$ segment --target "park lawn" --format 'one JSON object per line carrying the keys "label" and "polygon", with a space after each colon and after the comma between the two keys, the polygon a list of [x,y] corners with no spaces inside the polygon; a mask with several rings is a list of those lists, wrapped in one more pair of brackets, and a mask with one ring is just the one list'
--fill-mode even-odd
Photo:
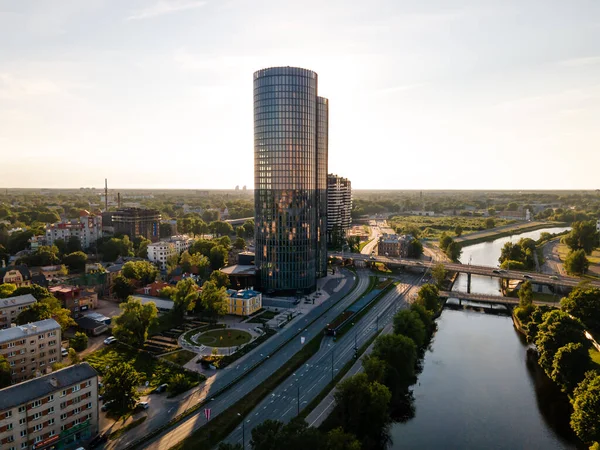
{"label": "park lawn", "polygon": [[251,334],[245,331],[233,329],[224,329],[220,330],[212,330],[202,334],[196,338],[196,343],[212,347],[231,347],[238,346],[245,344],[251,340]]}
{"label": "park lawn", "polygon": [[[594,280],[600,278],[600,250],[594,250],[591,255],[586,255],[587,258],[590,264],[587,274],[584,275],[583,278]],[[565,260],[570,251],[567,245],[563,243],[560,243],[557,248],[560,260],[564,263]]]}
{"label": "park lawn", "polygon": [[[463,230],[463,235],[487,229],[485,224],[487,217],[466,217],[462,216],[442,217],[412,216],[396,216],[389,220],[391,227],[395,229],[399,227],[402,228],[409,226],[415,226],[421,230],[421,237],[431,239],[439,239],[444,231],[452,237],[456,236],[454,232],[457,225],[461,226]],[[494,221],[494,226],[498,227],[509,224],[515,221],[493,217]]]}
{"label": "park lawn", "polygon": [[84,358],[100,375],[103,375],[107,367],[109,367],[120,362],[126,362],[131,364],[143,377],[142,383],[149,382],[148,388],[153,389],[164,383],[169,383],[172,377],[177,374],[183,373],[194,386],[205,379],[203,375],[188,371],[175,367],[160,359],[154,358],[146,353],[137,351],[116,343],[105,347],[90,354]]}
{"label": "park lawn", "polygon": [[600,352],[594,348],[593,347],[589,349],[589,353],[591,358],[594,363],[598,366],[597,369],[600,369]]}
{"label": "park lawn", "polygon": [[193,352],[183,349],[161,356],[161,358],[169,361],[179,365],[183,366],[197,355]]}

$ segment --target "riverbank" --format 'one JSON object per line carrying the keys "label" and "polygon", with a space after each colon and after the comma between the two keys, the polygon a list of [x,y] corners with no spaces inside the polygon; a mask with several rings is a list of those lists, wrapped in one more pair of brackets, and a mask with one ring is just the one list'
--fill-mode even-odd
{"label": "riverbank", "polygon": [[463,247],[473,245],[479,243],[492,241],[502,237],[505,237],[530,231],[540,230],[538,229],[566,226],[566,224],[559,222],[526,222],[519,224],[513,224],[502,227],[495,228],[454,238],[454,241],[458,243]]}

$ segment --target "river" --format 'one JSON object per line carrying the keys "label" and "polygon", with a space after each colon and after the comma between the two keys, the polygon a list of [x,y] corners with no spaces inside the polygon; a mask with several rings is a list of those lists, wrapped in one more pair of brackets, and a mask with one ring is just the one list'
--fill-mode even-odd
{"label": "river", "polygon": [[[445,309],[437,322],[438,328],[430,349],[425,355],[422,372],[414,389],[415,416],[405,423],[394,424],[390,431],[392,442],[389,449],[576,449],[578,442],[569,427],[569,406],[567,400],[528,354],[528,346],[514,328],[510,317],[474,311]],[[463,249],[462,262],[468,263],[470,257],[473,264],[497,265],[501,247],[509,240],[524,237],[538,238],[543,231],[557,232],[561,229],[535,231],[486,243],[477,244]],[[486,277],[473,277],[473,292],[499,293],[498,280]]]}

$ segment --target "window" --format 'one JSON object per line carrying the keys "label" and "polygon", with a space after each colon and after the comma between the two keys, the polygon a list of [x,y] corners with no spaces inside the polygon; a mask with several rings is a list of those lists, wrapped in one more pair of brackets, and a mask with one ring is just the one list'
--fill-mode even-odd
{"label": "window", "polygon": [[42,404],[41,400],[37,400],[29,405],[31,406],[29,407],[34,408],[38,407]]}
{"label": "window", "polygon": [[42,415],[42,413],[40,412],[35,413],[32,417],[32,420],[36,420],[40,418]]}
{"label": "window", "polygon": [[46,425],[49,426],[53,425],[55,421],[53,420],[55,419],[50,419],[47,423]]}
{"label": "window", "polygon": [[14,441],[14,437],[12,435],[6,438],[6,442],[12,442]]}
{"label": "window", "polygon": [[91,409],[92,408],[92,404],[90,401],[87,405],[87,409]]}
{"label": "window", "polygon": [[7,348],[12,348],[16,345],[15,344],[14,342],[10,342],[9,344],[8,342]]}
{"label": "window", "polygon": [[28,443],[27,442],[23,442],[21,445],[21,449],[26,449],[28,445]]}
{"label": "window", "polygon": [[54,399],[54,395],[52,394],[48,396],[47,400],[48,402],[52,402]]}
{"label": "window", "polygon": [[26,424],[27,420],[26,418],[22,418],[19,420],[19,424],[22,425]]}
{"label": "window", "polygon": [[21,437],[25,437],[27,434],[27,430],[22,430],[20,433],[20,435]]}
{"label": "window", "polygon": [[43,426],[43,424],[37,424],[36,426],[35,424],[34,431],[38,431],[42,430]]}
{"label": "window", "polygon": [[79,386],[81,385],[77,385],[73,387],[73,392],[79,391],[81,387]]}
{"label": "window", "polygon": [[37,436],[35,439],[35,443],[38,443],[42,441],[43,440],[43,436]]}
{"label": "window", "polygon": [[64,420],[68,417],[66,413],[62,414],[61,413],[60,419],[63,420]]}
{"label": "window", "polygon": [[15,351],[12,351],[8,353],[7,356],[8,357],[13,357],[17,354],[16,353]]}
{"label": "window", "polygon": [[8,423],[7,426],[6,430],[11,430],[13,429],[13,425],[12,423]]}
{"label": "window", "polygon": [[12,411],[10,410],[8,411],[6,411],[5,414],[5,418],[9,418],[12,417]]}
{"label": "window", "polygon": [[48,411],[48,414],[50,414],[54,413],[55,410],[54,407],[50,407],[47,411]]}
{"label": "window", "polygon": [[65,391],[64,389],[61,393],[61,397],[64,397],[67,393],[66,389]]}

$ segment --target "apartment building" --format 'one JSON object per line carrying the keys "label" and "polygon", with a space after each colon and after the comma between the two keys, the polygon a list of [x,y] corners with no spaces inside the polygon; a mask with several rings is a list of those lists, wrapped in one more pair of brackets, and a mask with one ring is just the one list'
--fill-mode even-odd
{"label": "apartment building", "polygon": [[351,216],[352,206],[352,192],[350,180],[333,174],[328,174],[327,197],[327,231],[328,241],[332,243],[332,235],[335,231],[342,237],[346,236],[347,231],[350,229],[352,220]]}
{"label": "apartment building", "polygon": [[65,308],[69,309],[74,317],[79,317],[81,313],[90,309],[96,309],[98,305],[98,294],[92,290],[88,290],[74,286],[58,285],[49,288],[49,291],[59,299]]}
{"label": "apartment building", "polygon": [[17,383],[31,378],[35,376],[39,376],[50,372],[52,364],[61,361],[61,326],[53,319],[46,319],[41,321],[19,326],[13,326],[0,331],[0,352],[7,360],[11,369],[12,382]]}
{"label": "apartment building", "polygon": [[249,289],[236,291],[230,289],[226,291],[229,295],[228,312],[230,314],[241,316],[248,316],[261,309],[262,307],[262,293]]}
{"label": "apartment building", "polygon": [[15,321],[20,312],[27,308],[37,301],[31,294],[27,294],[18,296],[0,299],[0,330],[11,326]]}
{"label": "apartment building", "polygon": [[88,363],[81,363],[60,370],[47,375],[5,388],[0,390],[0,448],[4,450],[15,450],[24,449],[47,450],[63,448],[74,448],[77,443],[95,436],[98,432],[99,417],[98,404],[98,377],[96,372]]}
{"label": "apartment building", "polygon": [[148,260],[158,265],[162,270],[166,269],[168,259],[173,256],[179,255],[190,248],[195,240],[185,235],[180,235],[178,236],[173,236],[167,239],[155,243],[149,244],[147,248],[148,252]]}
{"label": "apartment building", "polygon": [[61,239],[66,242],[72,237],[77,237],[80,241],[82,249],[86,249],[95,244],[98,239],[102,237],[102,215],[94,215],[85,210],[80,212],[80,217],[77,219],[72,219],[64,220],[57,223],[46,225],[46,241],[48,245],[53,245],[57,239]]}

